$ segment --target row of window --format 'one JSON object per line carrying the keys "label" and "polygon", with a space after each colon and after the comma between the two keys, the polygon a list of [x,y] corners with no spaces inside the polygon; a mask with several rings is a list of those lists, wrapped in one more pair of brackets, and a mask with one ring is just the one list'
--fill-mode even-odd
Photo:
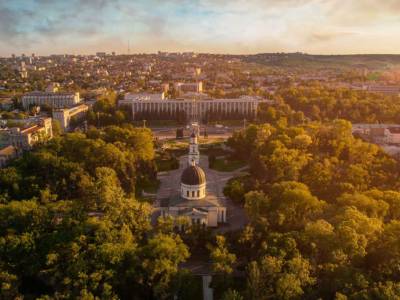
{"label": "row of window", "polygon": [[201,190],[193,191],[191,191],[191,194],[189,190],[186,191],[186,196],[189,197],[194,197],[192,198],[196,197],[197,194],[197,197],[203,196],[204,192],[202,193],[201,194]]}

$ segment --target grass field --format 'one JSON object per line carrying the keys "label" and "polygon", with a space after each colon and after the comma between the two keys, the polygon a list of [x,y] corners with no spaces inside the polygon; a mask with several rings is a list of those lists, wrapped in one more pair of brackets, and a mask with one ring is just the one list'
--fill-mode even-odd
{"label": "grass field", "polygon": [[159,187],[160,183],[160,182],[161,181],[157,180],[155,181],[154,181],[143,187],[143,191],[147,193],[154,194],[156,193]]}
{"label": "grass field", "polygon": [[210,165],[210,168],[221,172],[231,172],[243,167],[246,166],[246,162],[238,160],[229,160],[225,158],[218,158],[218,160],[217,158],[211,167]]}
{"label": "grass field", "polygon": [[173,158],[169,159],[156,159],[156,163],[158,172],[162,172],[167,171],[174,170],[179,168],[179,163],[176,158]]}

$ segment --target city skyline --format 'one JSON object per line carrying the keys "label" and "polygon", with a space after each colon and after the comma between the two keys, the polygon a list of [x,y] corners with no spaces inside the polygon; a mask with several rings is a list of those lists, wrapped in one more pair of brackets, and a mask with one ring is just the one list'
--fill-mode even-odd
{"label": "city skyline", "polygon": [[380,1],[372,0],[365,1],[355,0],[343,2],[338,0],[254,0],[214,1],[208,0],[134,1],[118,0],[114,1],[96,0],[91,1],[75,0],[71,1],[23,0],[10,1],[0,0],[0,55],[4,56],[34,53],[41,55],[70,53],[75,54],[92,54],[99,51],[123,53],[128,53],[128,40],[131,53],[153,53],[159,51],[182,52],[187,51],[217,53],[248,54],[267,52],[304,52],[312,54],[400,54],[400,40],[392,38],[400,34],[400,3],[395,0]]}

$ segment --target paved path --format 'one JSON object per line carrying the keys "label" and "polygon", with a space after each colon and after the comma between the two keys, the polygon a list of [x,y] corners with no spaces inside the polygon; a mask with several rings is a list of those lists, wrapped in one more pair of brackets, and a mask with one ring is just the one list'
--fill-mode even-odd
{"label": "paved path", "polygon": [[212,276],[208,275],[204,275],[203,277],[202,275],[203,293],[203,300],[213,300],[213,290],[210,286],[212,280]]}
{"label": "paved path", "polygon": [[[216,229],[216,231],[221,232],[229,231],[243,228],[247,222],[247,218],[242,207],[235,204],[224,196],[223,191],[225,185],[230,178],[238,176],[242,173],[244,168],[239,169],[232,172],[220,172],[209,168],[208,160],[208,156],[204,155],[201,155],[199,164],[206,174],[207,186],[207,192],[212,193],[218,197],[227,208],[227,224]],[[179,157],[180,163],[179,169],[157,174],[160,181],[160,185],[154,205],[153,222],[159,215],[160,200],[171,196],[180,192],[180,178],[183,171],[188,165],[188,159],[187,155]]]}

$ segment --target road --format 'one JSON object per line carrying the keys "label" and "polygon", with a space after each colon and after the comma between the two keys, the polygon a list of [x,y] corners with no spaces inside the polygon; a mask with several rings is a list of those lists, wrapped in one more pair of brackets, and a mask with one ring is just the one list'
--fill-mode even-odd
{"label": "road", "polygon": [[[211,138],[227,138],[231,137],[233,132],[242,128],[243,127],[235,126],[231,126],[233,127],[219,129],[214,126],[208,126],[207,129],[208,137]],[[152,127],[151,129],[155,137],[160,140],[167,139],[175,138],[176,136],[176,129],[179,127],[166,127],[160,128],[156,127]],[[186,129],[184,131],[184,136],[189,136],[190,134],[190,130]],[[203,135],[204,131],[204,127],[201,127],[201,135]]]}

